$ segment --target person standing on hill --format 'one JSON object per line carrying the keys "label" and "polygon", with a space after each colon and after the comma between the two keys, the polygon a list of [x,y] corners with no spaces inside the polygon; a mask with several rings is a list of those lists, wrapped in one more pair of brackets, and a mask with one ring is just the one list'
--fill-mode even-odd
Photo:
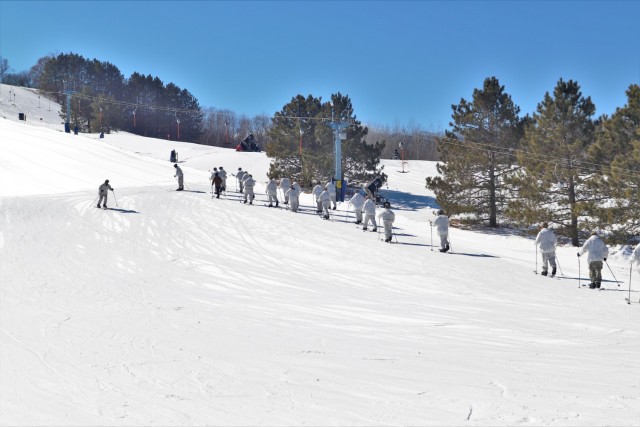
{"label": "person standing on hill", "polygon": [[285,177],[281,179],[279,186],[283,194],[284,201],[284,205],[289,203],[289,196],[287,196],[287,193],[291,186],[291,183],[289,179]]}
{"label": "person standing on hill", "polygon": [[579,257],[585,252],[589,253],[587,261],[589,265],[589,273],[591,282],[589,285],[589,289],[601,288],[602,275],[601,273],[603,266],[603,261],[606,262],[608,255],[608,248],[604,242],[597,233],[598,232],[593,231],[590,237],[583,245],[577,255]]}
{"label": "person standing on hill", "polygon": [[541,274],[545,277],[548,273],[548,264],[550,264],[552,268],[551,277],[554,277],[556,273],[556,248],[557,240],[553,231],[549,227],[547,222],[543,222],[541,231],[538,234],[535,241],[535,245],[539,246],[542,257],[542,270]]}
{"label": "person standing on hill", "polygon": [[251,174],[245,174],[245,176],[243,180],[244,184],[244,196],[243,200],[246,205],[247,201],[248,199],[251,205],[255,197],[254,190],[255,180],[253,179]]}
{"label": "person standing on hill", "polygon": [[363,219],[362,215],[362,211],[365,201],[364,197],[360,191],[357,191],[348,202],[354,207],[356,218],[355,224],[361,224]]}
{"label": "person standing on hill", "polygon": [[395,220],[395,215],[393,211],[391,211],[390,204],[388,201],[383,204],[385,209],[379,216],[380,221],[381,220],[384,227],[385,235],[385,242],[391,242],[393,234],[393,223]]}
{"label": "person standing on hill", "polygon": [[295,181],[294,184],[289,188],[285,194],[286,200],[287,198],[290,202],[290,208],[292,212],[296,212],[298,211],[299,203],[299,193],[300,195],[299,187]]}
{"label": "person standing on hill", "polygon": [[266,192],[268,196],[268,199],[269,203],[268,207],[273,207],[275,201],[275,207],[278,207],[277,188],[277,184],[275,180],[276,179],[271,179],[267,185],[266,188]]}
{"label": "person standing on hill", "polygon": [[245,173],[240,166],[236,175],[237,182],[238,180],[239,191],[237,192],[243,193],[243,184],[244,186],[243,180]]}
{"label": "person standing on hill", "polygon": [[183,191],[184,189],[184,175],[182,170],[177,164],[173,164],[176,171],[174,177],[177,177],[178,181],[178,189],[175,191]]}
{"label": "person standing on hill", "polygon": [[323,218],[326,220],[330,220],[330,215],[329,211],[331,200],[330,195],[326,187],[325,187],[322,192],[318,198],[318,203],[320,203],[324,212]]}
{"label": "person standing on hill", "polygon": [[329,181],[325,186],[329,194],[333,210],[336,210],[337,206],[337,201],[336,188],[332,181]]}
{"label": "person standing on hill", "polygon": [[316,213],[322,213],[322,204],[320,200],[319,199],[320,196],[323,191],[323,187],[318,183],[313,187],[312,192],[312,193],[315,203],[316,201]]}
{"label": "person standing on hill", "polygon": [[214,186],[215,190],[216,198],[220,199],[220,194],[222,190],[223,181],[219,174],[219,172],[215,174],[212,183]]}
{"label": "person standing on hill", "polygon": [[367,195],[367,199],[364,204],[363,208],[365,215],[364,220],[364,224],[362,230],[366,232],[369,221],[371,221],[373,228],[373,232],[377,232],[376,215],[376,205],[372,197],[368,196]]}
{"label": "person standing on hill", "polygon": [[434,224],[436,227],[437,233],[440,239],[440,247],[439,251],[444,253],[448,251],[450,247],[448,239],[449,227],[449,218],[445,215],[443,209],[439,209],[437,218],[434,220]]}
{"label": "person standing on hill", "polygon": [[218,172],[218,175],[221,179],[222,180],[221,187],[220,191],[225,193],[226,196],[226,187],[227,173],[221,165]]}
{"label": "person standing on hill", "polygon": [[102,207],[106,209],[107,208],[108,190],[113,191],[113,188],[110,186],[108,178],[104,183],[100,185],[98,190],[99,192],[99,198],[98,202],[97,207],[100,208],[103,201],[104,200]]}

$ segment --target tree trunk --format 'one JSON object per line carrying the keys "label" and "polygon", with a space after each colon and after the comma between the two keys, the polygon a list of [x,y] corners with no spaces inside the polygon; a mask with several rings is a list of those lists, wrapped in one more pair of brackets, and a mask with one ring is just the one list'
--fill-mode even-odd
{"label": "tree trunk", "polygon": [[496,194],[496,185],[495,168],[493,164],[493,153],[490,154],[492,161],[489,168],[489,206],[490,212],[489,223],[490,227],[497,227],[497,217]]}
{"label": "tree trunk", "polygon": [[579,246],[578,229],[578,220],[576,212],[576,202],[575,185],[573,176],[570,176],[569,180],[568,193],[568,197],[570,206],[571,216],[570,221],[569,234],[571,238],[573,246],[577,247]]}

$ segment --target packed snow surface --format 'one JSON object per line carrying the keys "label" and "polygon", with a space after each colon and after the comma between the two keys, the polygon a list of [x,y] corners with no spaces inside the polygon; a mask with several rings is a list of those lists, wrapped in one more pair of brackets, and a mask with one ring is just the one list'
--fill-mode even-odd
{"label": "packed snow surface", "polygon": [[[351,207],[341,202],[329,222],[316,216],[309,192],[301,196],[301,212],[264,207],[269,159],[262,153],[248,153],[181,142],[144,138],[121,132],[104,135],[64,133],[57,110],[33,91],[2,85],[0,97],[0,425],[470,425],[529,425],[632,426],[640,424],[640,276],[619,248],[612,250],[602,292],[578,286],[588,282],[587,266],[576,257],[576,247],[559,247],[560,280],[533,274],[540,266],[532,240],[506,232],[451,230],[452,253],[440,254],[429,224],[438,205],[425,185],[425,177],[437,174],[432,162],[409,162],[402,173],[399,161],[382,161],[389,179],[384,191],[396,214],[394,244],[383,243],[378,234],[356,228]],[[233,176],[229,177],[226,197],[211,198],[208,171],[221,165],[232,174],[241,166],[256,178],[257,201],[252,206],[241,203]],[[177,193],[173,166],[168,160],[171,149],[177,150],[188,191]],[[97,187],[107,178],[116,191],[109,194],[109,210],[96,209]],[[632,272],[631,305],[625,303]],[[27,111],[27,121],[18,121],[18,113]]]}

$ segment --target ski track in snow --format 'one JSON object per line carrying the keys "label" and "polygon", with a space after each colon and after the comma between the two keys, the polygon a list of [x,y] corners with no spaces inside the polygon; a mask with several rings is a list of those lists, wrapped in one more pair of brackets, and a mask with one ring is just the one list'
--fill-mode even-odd
{"label": "ski track in snow", "polygon": [[[301,208],[312,215],[262,207],[268,160],[262,153],[236,153],[230,150],[113,134],[98,142],[95,135],[77,136],[0,120],[2,163],[0,201],[0,425],[556,425],[636,425],[640,415],[640,329],[637,304],[628,306],[613,282],[609,293],[578,289],[574,247],[558,249],[566,279],[544,281],[532,274],[532,241],[517,237],[452,229],[453,254],[430,252],[430,221],[434,200],[424,187],[424,177],[436,170],[431,162],[412,162],[409,174],[396,174],[394,161],[388,161],[389,190],[395,197],[399,245],[382,245],[376,235],[353,229],[354,213],[341,203],[332,222],[318,220],[309,193],[301,196]],[[257,179],[255,207],[238,203],[239,194],[212,200],[207,171],[220,164],[249,169]],[[190,192],[174,192],[173,169],[164,157],[177,146]],[[94,208],[97,187],[107,176],[117,191],[109,196],[110,211]],[[609,260],[617,274],[629,264]]]}

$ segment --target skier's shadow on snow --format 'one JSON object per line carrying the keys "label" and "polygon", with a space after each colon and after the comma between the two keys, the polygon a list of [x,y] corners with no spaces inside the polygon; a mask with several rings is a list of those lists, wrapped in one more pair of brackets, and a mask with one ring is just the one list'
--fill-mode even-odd
{"label": "skier's shadow on snow", "polygon": [[119,208],[109,208],[109,210],[118,212],[123,213],[129,214],[130,213],[135,213],[137,214],[141,212],[139,212],[134,210],[130,210]]}
{"label": "skier's shadow on snow", "polygon": [[500,257],[493,255],[474,253],[468,253],[456,252],[452,251],[447,253],[454,255],[459,255],[472,257],[491,258],[500,258]]}

